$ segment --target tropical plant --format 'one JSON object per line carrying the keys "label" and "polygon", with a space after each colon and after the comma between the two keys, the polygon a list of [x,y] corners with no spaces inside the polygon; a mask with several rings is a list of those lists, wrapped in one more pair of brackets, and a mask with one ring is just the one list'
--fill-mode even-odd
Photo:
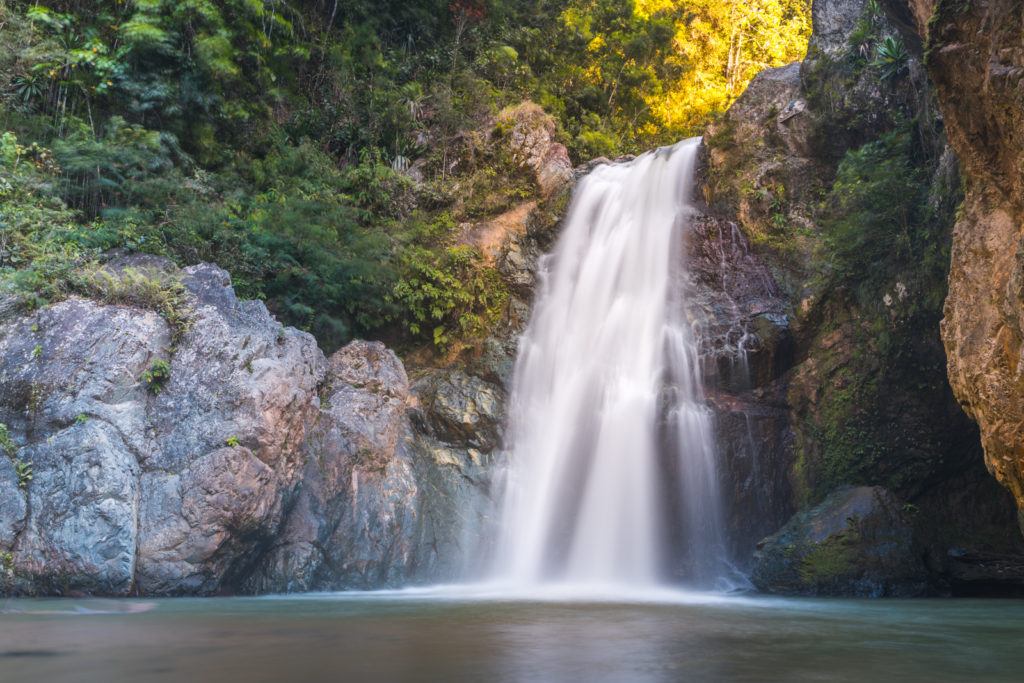
{"label": "tropical plant", "polygon": [[874,60],[871,65],[879,70],[881,77],[885,80],[895,80],[906,74],[909,67],[909,55],[903,42],[899,37],[887,36],[876,48]]}

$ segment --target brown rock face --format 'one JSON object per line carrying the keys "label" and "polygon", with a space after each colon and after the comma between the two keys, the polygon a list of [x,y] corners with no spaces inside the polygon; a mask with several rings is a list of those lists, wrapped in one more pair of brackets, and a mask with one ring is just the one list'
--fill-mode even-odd
{"label": "brown rock face", "polygon": [[960,159],[967,182],[967,195],[954,235],[949,291],[942,330],[947,356],[950,382],[961,404],[980,426],[988,469],[1014,494],[1019,507],[1024,507],[1024,368],[1021,363],[1024,338],[1024,96],[1024,5],[1018,0],[992,0],[988,2],[928,2],[917,0],[908,3],[928,47],[928,71],[936,86],[950,141]]}
{"label": "brown rock face", "polygon": [[572,179],[573,171],[566,148],[555,140],[556,121],[538,105],[531,102],[525,102],[501,112],[498,124],[509,128],[511,148],[516,161],[534,171],[539,188],[544,196],[550,195]]}

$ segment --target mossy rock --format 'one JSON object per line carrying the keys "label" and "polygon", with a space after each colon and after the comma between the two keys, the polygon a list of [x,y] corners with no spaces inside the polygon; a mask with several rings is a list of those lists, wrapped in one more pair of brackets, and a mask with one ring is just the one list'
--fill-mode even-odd
{"label": "mossy rock", "polygon": [[915,547],[911,520],[898,499],[886,489],[879,487],[846,487],[833,492],[819,505],[795,515],[782,530],[762,541],[755,556],[755,567],[751,577],[756,587],[765,592],[789,595],[861,597],[910,597],[924,594],[928,588],[926,569]]}

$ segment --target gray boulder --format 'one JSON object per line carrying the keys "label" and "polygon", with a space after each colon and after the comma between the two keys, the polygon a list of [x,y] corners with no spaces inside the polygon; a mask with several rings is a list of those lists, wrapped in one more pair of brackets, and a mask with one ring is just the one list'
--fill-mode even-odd
{"label": "gray boulder", "polygon": [[[72,299],[28,315],[11,314],[0,326],[0,422],[8,428],[12,448],[0,458],[0,592],[11,594],[204,595],[217,593],[377,587],[436,577],[435,571],[456,565],[459,531],[442,526],[461,523],[469,511],[486,509],[486,458],[467,444],[445,444],[413,427],[409,383],[400,360],[382,344],[355,342],[326,360],[310,335],[280,325],[260,302],[238,301],[225,271],[207,264],[179,271],[162,262],[146,271],[179,279],[187,292],[186,326],[174,330],[154,311]],[[444,425],[453,438],[492,448],[498,441],[499,399],[487,383],[458,375],[440,380],[429,399],[444,415],[418,415],[417,424]],[[111,278],[138,271],[139,263],[130,259],[106,268]],[[147,375],[160,361],[170,370],[155,380]],[[477,424],[485,435],[478,439],[472,430]]]}
{"label": "gray boulder", "polygon": [[812,4],[812,21],[814,29],[810,41],[810,52],[819,52],[832,56],[840,54],[847,48],[847,41],[867,7],[867,0],[814,0]]}
{"label": "gray boulder", "polygon": [[377,587],[396,583],[408,576],[415,552],[414,541],[418,511],[418,488],[410,452],[411,429],[407,415],[408,380],[400,360],[381,343],[354,342],[337,352],[329,361],[323,402],[303,447],[305,466],[300,486],[286,522],[249,583],[250,590],[324,590]]}
{"label": "gray boulder", "polygon": [[457,369],[452,371],[434,371],[417,381],[415,389],[420,407],[419,413],[424,430],[444,442],[465,445],[490,453],[500,445],[504,420],[505,393],[501,387]]}

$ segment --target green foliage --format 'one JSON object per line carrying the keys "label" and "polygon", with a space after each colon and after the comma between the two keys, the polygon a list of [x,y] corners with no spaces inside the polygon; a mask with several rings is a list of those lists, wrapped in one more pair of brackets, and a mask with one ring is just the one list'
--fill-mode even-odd
{"label": "green foliage", "polygon": [[170,378],[171,372],[171,365],[167,360],[161,359],[155,359],[142,376],[142,380],[151,394],[158,395],[163,389]]}
{"label": "green foliage", "polygon": [[9,429],[6,424],[0,422],[0,450],[10,458],[14,458],[17,451],[17,446],[10,435]]}
{"label": "green foliage", "polygon": [[312,332],[330,350],[356,337],[394,337],[446,347],[479,335],[500,319],[507,294],[496,271],[460,243],[458,223],[483,222],[537,194],[532,178],[501,153],[505,139],[485,139],[498,111],[528,98],[540,103],[558,120],[557,134],[578,159],[639,150],[693,133],[735,95],[759,68],[791,61],[806,43],[807,0],[759,0],[741,8],[716,0],[546,0],[538,4],[517,0],[349,0],[289,3],[254,0],[97,0],[0,0],[0,291],[34,308],[75,294],[159,311],[179,336],[188,323],[181,291],[159,276],[109,272],[101,266],[110,251],[164,255],[182,266],[208,260],[229,268],[239,295],[261,298],[282,321]]}
{"label": "green foliage", "polygon": [[157,272],[143,272],[133,268],[126,268],[116,272],[103,268],[90,268],[81,273],[81,290],[93,298],[107,304],[134,306],[154,311],[162,316],[171,328],[173,341],[177,342],[188,329],[191,310],[187,291],[176,277]]}
{"label": "green foliage", "polygon": [[456,338],[469,339],[482,336],[502,313],[508,299],[507,287],[496,270],[482,263],[475,250],[465,245],[448,248],[441,256],[421,248],[408,249],[403,262],[403,273],[393,290],[393,298],[403,309],[409,332],[413,335],[429,339],[438,349],[446,349]]}
{"label": "green foliage", "polygon": [[871,65],[879,70],[883,80],[895,80],[906,74],[909,64],[909,55],[903,42],[899,37],[887,36],[882,42],[877,45],[875,52],[875,58]]}
{"label": "green foliage", "polygon": [[19,488],[26,489],[33,478],[33,468],[32,463],[17,459],[17,454],[18,448],[11,436],[8,428],[6,424],[0,423],[0,450],[10,459],[14,466]]}
{"label": "green foliage", "polygon": [[[917,146],[913,124],[908,124],[858,149],[849,152],[840,164],[835,182],[826,203],[828,209],[822,225],[835,277],[856,291],[860,301],[877,309],[884,305],[883,294],[896,278],[916,294],[907,303],[914,309],[938,310],[944,293],[932,291],[928,283],[943,282],[948,262],[948,235],[936,213],[937,207],[929,201],[929,178],[925,170],[929,165],[925,151]],[[898,299],[905,300],[908,296],[892,292]]]}
{"label": "green foliage", "polygon": [[15,473],[18,480],[18,485],[20,489],[26,489],[33,478],[33,467],[32,463],[19,460],[14,461]]}
{"label": "green foliage", "polygon": [[230,448],[236,448],[240,446],[240,439],[236,436],[230,436],[225,440],[225,445]]}

